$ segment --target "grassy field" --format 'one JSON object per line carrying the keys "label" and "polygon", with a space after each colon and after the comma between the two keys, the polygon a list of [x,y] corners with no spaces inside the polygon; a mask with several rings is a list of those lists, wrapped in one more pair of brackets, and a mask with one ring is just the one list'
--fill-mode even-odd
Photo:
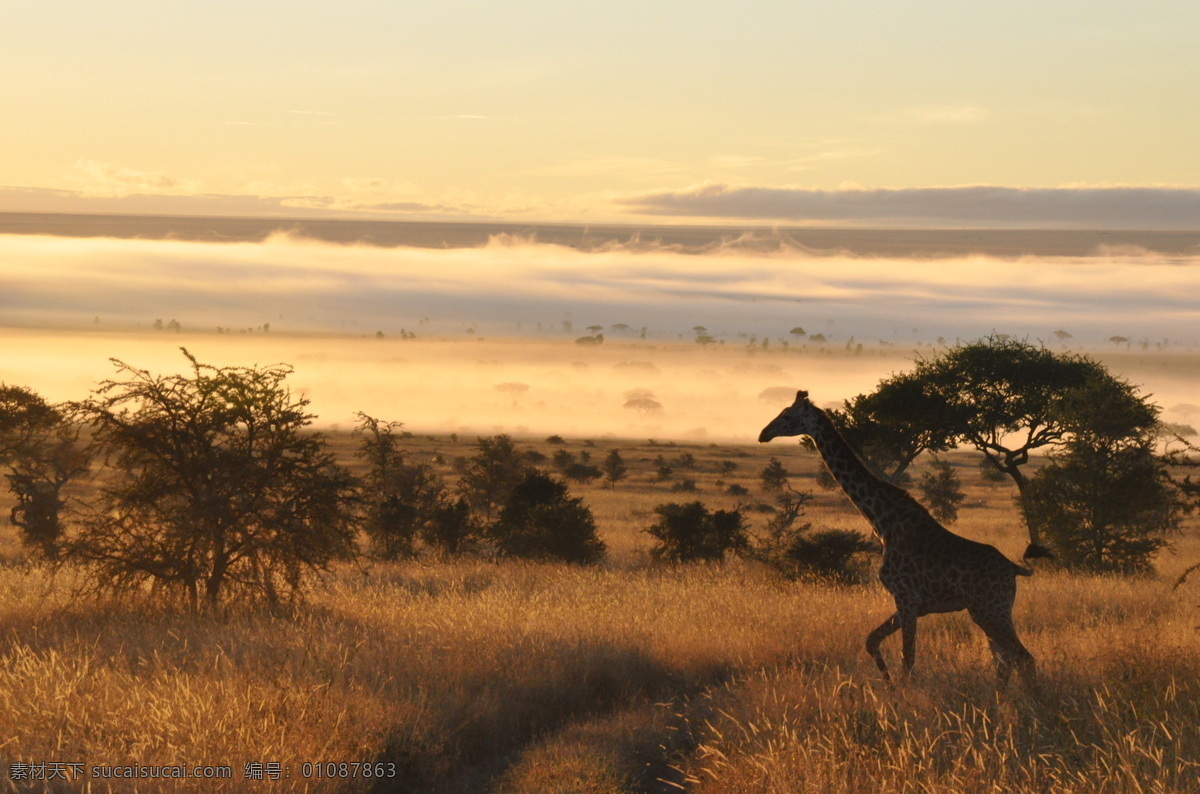
{"label": "grassy field", "polygon": [[[790,582],[765,566],[737,559],[720,566],[651,566],[646,528],[658,503],[699,499],[714,508],[737,504],[724,490],[734,482],[750,489],[743,505],[771,501],[758,485],[758,473],[773,454],[793,473],[793,486],[816,494],[807,514],[815,527],[868,528],[847,501],[815,484],[816,458],[792,443],[740,447],[578,439],[561,446],[523,439],[525,449],[588,451],[594,464],[619,447],[631,474],[614,488],[572,485],[593,509],[610,558],[597,568],[473,560],[345,563],[312,587],[306,604],[286,616],[246,610],[198,617],[146,599],[115,604],[72,599],[70,572],[55,576],[27,557],[8,527],[0,543],[0,789],[69,790],[556,792],[692,791],[721,792],[1200,791],[1200,586],[1170,587],[1177,573],[1200,556],[1196,525],[1189,522],[1154,579],[1074,577],[1045,571],[1019,582],[1017,629],[1038,660],[1045,690],[1035,697],[1015,685],[998,695],[985,640],[963,614],[927,617],[920,624],[916,674],[896,688],[885,685],[862,646],[867,632],[891,613],[891,600],[878,584],[855,587]],[[1017,557],[1026,542],[1008,484],[984,482],[972,454],[952,454],[969,496],[955,530]],[[104,765],[228,765],[230,779],[159,781],[104,778]],[[473,452],[474,437],[420,436],[406,442],[412,459],[435,462],[449,477],[452,459]],[[61,770],[72,781],[14,781],[13,773]],[[667,480],[657,477],[657,457],[677,465]],[[891,660],[899,656],[895,637],[883,646]],[[78,767],[13,767],[38,763],[83,765]],[[718,473],[723,460],[737,464],[731,475]],[[757,530],[766,517],[750,510]],[[349,456],[348,437],[335,441]]]}

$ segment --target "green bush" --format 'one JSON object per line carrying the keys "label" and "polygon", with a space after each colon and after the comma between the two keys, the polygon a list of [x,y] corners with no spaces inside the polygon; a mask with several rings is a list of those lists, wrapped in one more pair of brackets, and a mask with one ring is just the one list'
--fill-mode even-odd
{"label": "green bush", "polygon": [[580,564],[596,563],[603,559],[607,547],[598,536],[593,516],[580,498],[570,498],[566,484],[538,471],[531,471],[513,487],[489,533],[500,555],[525,559],[558,560]]}
{"label": "green bush", "polygon": [[652,558],[673,562],[710,561],[722,560],[730,551],[746,551],[749,547],[749,538],[743,516],[740,510],[710,512],[700,501],[685,504],[675,503],[661,504],[654,509],[660,520],[645,531],[659,542],[651,551]]}
{"label": "green bush", "polygon": [[791,568],[791,573],[799,578],[817,578],[845,584],[860,583],[868,577],[869,566],[868,555],[878,551],[878,546],[858,533],[850,530],[831,529],[797,534],[783,553],[784,558]]}

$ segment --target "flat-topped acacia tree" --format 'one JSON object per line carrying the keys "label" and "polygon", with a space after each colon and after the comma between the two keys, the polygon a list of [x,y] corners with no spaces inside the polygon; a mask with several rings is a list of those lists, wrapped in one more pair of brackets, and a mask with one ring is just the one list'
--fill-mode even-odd
{"label": "flat-topped acacia tree", "polygon": [[326,568],[331,561],[353,551],[353,478],[337,465],[322,436],[308,429],[313,419],[306,399],[293,396],[283,381],[293,372],[289,365],[216,367],[202,363],[183,348],[190,372],[159,376],[114,359],[119,377],[101,383],[90,398],[76,407],[93,430],[92,447],[110,468],[76,535],[65,546],[68,557],[90,564],[100,588],[127,592],[151,583],[182,593],[192,607],[216,607],[230,595],[276,603],[296,598],[305,573]]}
{"label": "flat-topped acacia tree", "polygon": [[[914,369],[881,381],[875,392],[847,401],[843,411],[830,411],[831,420],[851,445],[861,451],[875,472],[895,483],[908,465],[924,452],[939,452],[965,443],[980,451],[994,469],[1010,477],[1023,495],[1030,480],[1023,469],[1034,450],[1057,448],[1103,421],[1118,417],[1124,425],[1106,432],[1133,438],[1147,433],[1157,422],[1157,411],[1131,384],[1111,374],[1104,365],[1086,356],[1054,352],[1020,340],[995,335],[918,360]],[[1107,401],[1101,409],[1080,396],[1101,389]],[[1041,528],[1036,518],[1028,522],[1033,542],[1040,542]]]}

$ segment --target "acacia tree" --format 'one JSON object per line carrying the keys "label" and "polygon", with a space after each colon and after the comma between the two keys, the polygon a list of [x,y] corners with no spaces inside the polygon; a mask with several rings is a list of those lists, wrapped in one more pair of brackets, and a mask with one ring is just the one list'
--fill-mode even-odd
{"label": "acacia tree", "polygon": [[[1133,438],[1153,429],[1157,412],[1130,384],[1112,375],[1101,363],[1084,356],[1058,353],[998,334],[918,361],[914,371],[882,381],[876,393],[851,401],[838,419],[846,436],[870,458],[872,448],[886,450],[876,460],[895,460],[900,463],[890,476],[897,477],[910,460],[925,451],[937,452],[957,444],[968,444],[981,451],[990,465],[1011,478],[1022,495],[1029,481],[1023,468],[1034,450],[1060,447],[1075,433],[1084,432],[1099,419],[1081,396],[1096,387],[1105,389],[1108,413],[1124,422],[1121,432]],[[1036,516],[1026,516],[1032,541],[1040,544],[1043,527]]]}
{"label": "acacia tree", "polygon": [[350,555],[353,549],[353,478],[337,465],[321,434],[307,430],[313,419],[306,398],[294,398],[283,382],[292,371],[291,366],[217,367],[203,364],[183,348],[191,372],[163,377],[115,360],[119,378],[105,381],[77,408],[93,430],[92,447],[112,467],[75,538],[64,546],[68,556],[92,565],[99,588],[131,590],[150,583],[182,592],[193,607],[217,607],[228,594],[277,602],[297,597],[305,572],[324,570],[334,558]]}
{"label": "acacia tree", "polygon": [[954,429],[949,422],[947,402],[924,373],[899,373],[880,382],[875,392],[846,401],[843,410],[829,411],[830,418],[850,444],[857,450],[876,474],[896,483],[903,482],[908,467],[923,453],[947,451],[954,445]]}

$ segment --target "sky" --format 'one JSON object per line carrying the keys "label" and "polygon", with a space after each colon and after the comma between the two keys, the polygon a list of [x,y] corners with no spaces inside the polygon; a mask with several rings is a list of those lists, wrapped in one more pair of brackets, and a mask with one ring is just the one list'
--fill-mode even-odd
{"label": "sky", "polygon": [[1037,0],[990,4],[954,1],[743,2],[462,0],[440,2],[207,0],[135,1],[49,0],[13,5],[0,28],[0,211],[326,216],[436,220],[946,226],[1200,228],[1200,58],[1195,57],[1200,5],[1183,1]]}

